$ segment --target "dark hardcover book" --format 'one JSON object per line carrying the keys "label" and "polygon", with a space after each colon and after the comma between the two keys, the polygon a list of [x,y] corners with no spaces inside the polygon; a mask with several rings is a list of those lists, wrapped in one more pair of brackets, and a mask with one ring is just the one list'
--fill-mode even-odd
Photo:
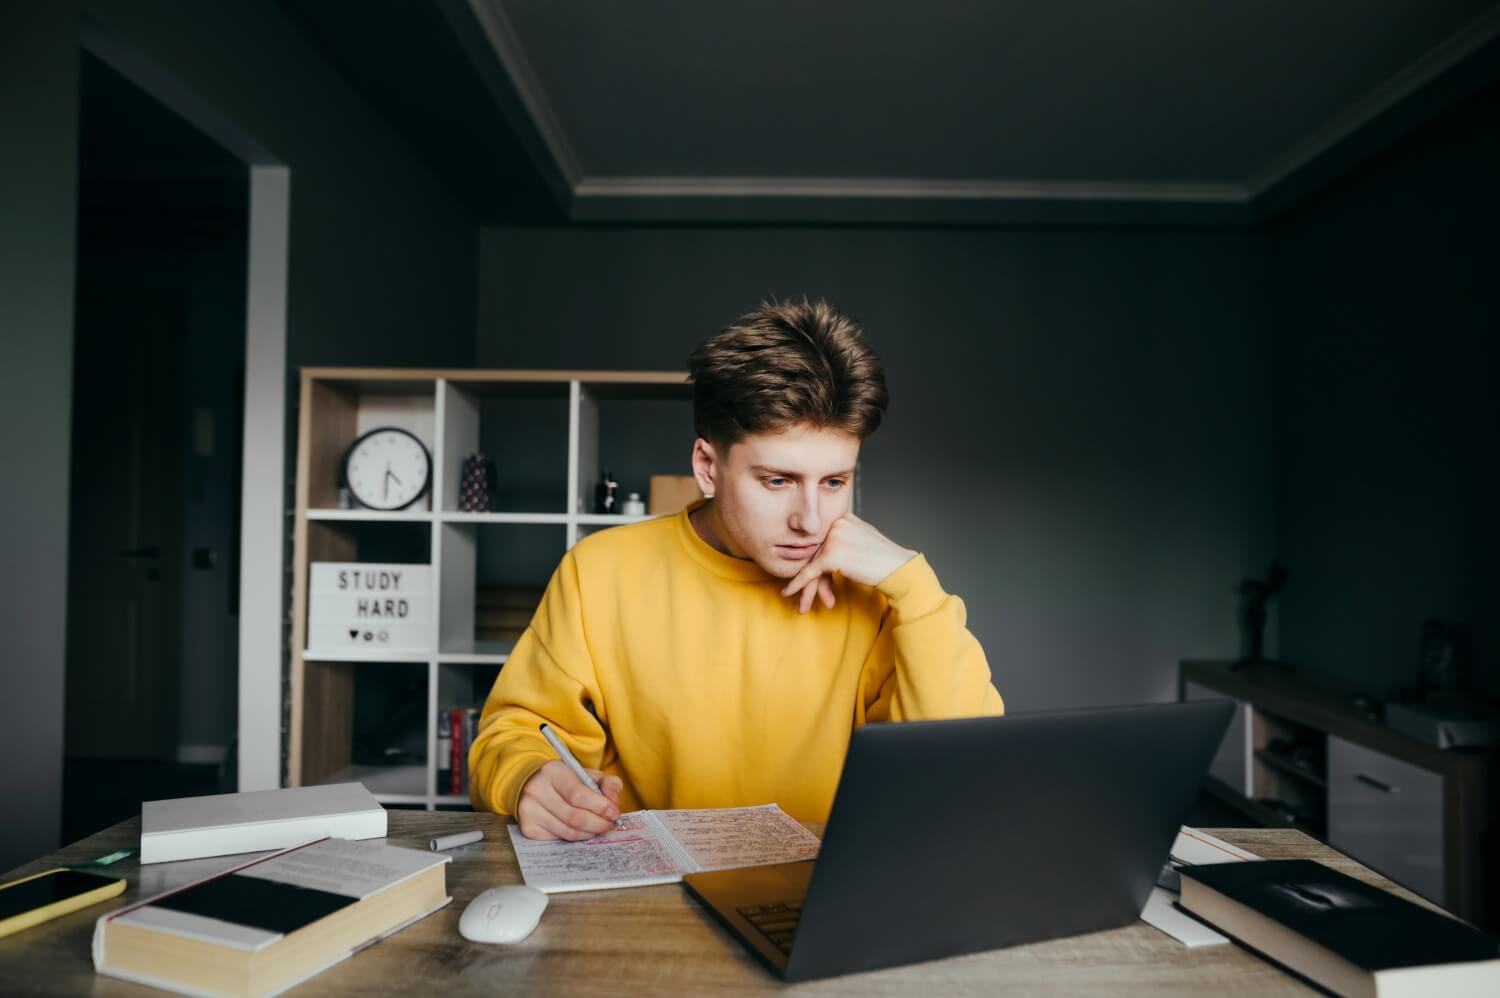
{"label": "dark hardcover book", "polygon": [[1205,865],[1182,869],[1182,907],[1253,949],[1322,986],[1342,995],[1374,996],[1500,994],[1500,941],[1455,920],[1310,860],[1284,860]]}

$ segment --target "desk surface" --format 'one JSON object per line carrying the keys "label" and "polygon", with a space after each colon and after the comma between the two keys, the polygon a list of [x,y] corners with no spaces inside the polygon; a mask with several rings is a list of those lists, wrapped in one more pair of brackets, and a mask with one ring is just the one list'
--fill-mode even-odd
{"label": "desk surface", "polygon": [[[466,942],[457,933],[458,918],[471,899],[488,886],[522,882],[502,817],[485,814],[392,810],[389,822],[391,843],[425,849],[430,836],[482,827],[485,841],[453,851],[447,881],[453,904],[312,979],[292,993],[369,996],[435,993],[446,996],[544,993],[555,995],[770,993],[786,989],[676,885],[554,895],[538,929],[516,946],[487,946]],[[1114,995],[1147,994],[1238,995],[1313,994],[1310,988],[1232,944],[1189,950],[1143,922],[1122,929],[799,985],[797,990],[830,995],[1056,993]],[[108,868],[130,882],[124,896],[0,940],[0,993],[35,995],[143,995],[164,993],[93,974],[89,943],[95,919],[113,908],[238,863],[231,857],[141,867],[133,858]],[[1299,832],[1283,829],[1213,829],[1212,833],[1268,858],[1311,858],[1412,899],[1407,891]],[[3,881],[61,864],[81,863],[139,843],[139,818],[117,825],[0,877]]]}

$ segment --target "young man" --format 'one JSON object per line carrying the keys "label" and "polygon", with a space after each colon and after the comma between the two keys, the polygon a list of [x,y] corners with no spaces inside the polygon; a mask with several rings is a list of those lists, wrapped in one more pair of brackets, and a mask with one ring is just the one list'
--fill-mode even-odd
{"label": "young man", "polygon": [[[764,305],[706,342],[689,358],[696,434],[691,466],[706,498],[675,516],[600,531],[580,541],[562,560],[535,616],[502,670],[484,706],[470,761],[474,805],[515,816],[528,838],[580,840],[607,831],[622,809],[723,807],[777,802],[798,820],[826,821],[852,730],[866,723],[1003,713],[982,648],[966,627],[962,601],[944,592],[923,556],[900,546],[851,513],[852,479],[862,440],[877,428],[888,401],[883,372],[855,324],[823,302]],[[537,729],[544,722],[557,732],[605,791],[594,794],[559,760]]]}

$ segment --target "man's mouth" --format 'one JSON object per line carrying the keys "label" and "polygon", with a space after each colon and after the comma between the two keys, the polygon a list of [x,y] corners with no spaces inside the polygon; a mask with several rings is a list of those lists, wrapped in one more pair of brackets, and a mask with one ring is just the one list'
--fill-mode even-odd
{"label": "man's mouth", "polygon": [[816,543],[803,545],[793,544],[779,544],[775,546],[780,555],[791,560],[805,560],[813,556],[820,546]]}

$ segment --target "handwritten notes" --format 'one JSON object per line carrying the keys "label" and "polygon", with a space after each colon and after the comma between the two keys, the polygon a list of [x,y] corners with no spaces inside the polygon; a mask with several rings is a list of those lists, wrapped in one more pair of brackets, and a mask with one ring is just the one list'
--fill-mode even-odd
{"label": "handwritten notes", "polygon": [[608,888],[621,886],[676,882],[681,876],[679,864],[663,842],[656,827],[646,820],[646,812],[632,812],[621,815],[614,830],[582,842],[528,840],[513,824],[508,830],[527,885],[546,892]]}
{"label": "handwritten notes", "polygon": [[513,824],[509,832],[526,884],[548,893],[678,882],[685,873],[806,860],[816,857],[820,841],[773,803],[756,807],[721,809],[643,811],[622,814],[614,830],[582,842],[540,841],[525,838]]}
{"label": "handwritten notes", "polygon": [[664,810],[650,812],[688,855],[694,866],[686,872],[729,869],[814,859],[818,852],[820,841],[775,804],[763,806],[725,809]]}

